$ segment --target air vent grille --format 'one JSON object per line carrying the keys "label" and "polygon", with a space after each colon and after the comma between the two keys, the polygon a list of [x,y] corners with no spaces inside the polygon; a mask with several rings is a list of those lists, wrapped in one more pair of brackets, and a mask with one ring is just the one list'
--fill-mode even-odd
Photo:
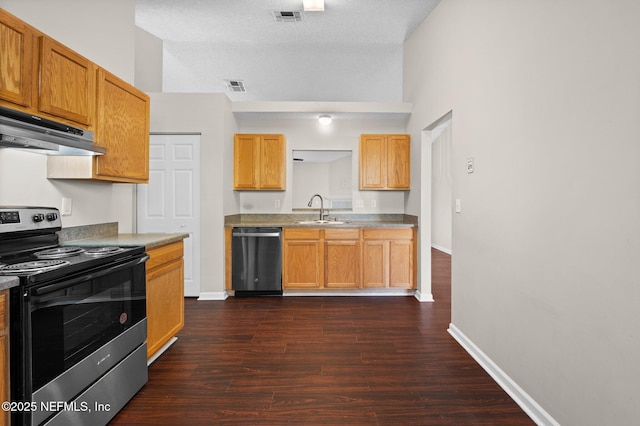
{"label": "air vent grille", "polygon": [[302,21],[302,15],[300,11],[272,11],[274,18],[276,23],[291,23],[298,22]]}
{"label": "air vent grille", "polygon": [[226,85],[228,90],[234,92],[246,92],[246,89],[243,81],[241,80],[225,80]]}

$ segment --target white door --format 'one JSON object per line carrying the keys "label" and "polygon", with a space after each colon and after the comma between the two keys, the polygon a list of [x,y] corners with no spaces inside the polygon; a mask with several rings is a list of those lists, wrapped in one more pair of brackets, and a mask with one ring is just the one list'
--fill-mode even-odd
{"label": "white door", "polygon": [[185,239],[185,286],[184,295],[194,297],[200,296],[200,134],[159,134],[150,136],[150,161],[149,184],[137,186],[137,233],[189,233],[189,238]]}

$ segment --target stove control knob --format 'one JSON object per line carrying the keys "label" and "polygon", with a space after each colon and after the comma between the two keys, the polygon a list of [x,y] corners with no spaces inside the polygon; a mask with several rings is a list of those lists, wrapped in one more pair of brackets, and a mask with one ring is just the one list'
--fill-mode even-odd
{"label": "stove control knob", "polygon": [[33,221],[37,223],[45,220],[45,215],[41,213],[38,213],[33,215]]}
{"label": "stove control knob", "polygon": [[46,216],[47,221],[52,222],[50,221],[55,221],[58,217],[59,216],[55,213],[48,213]]}

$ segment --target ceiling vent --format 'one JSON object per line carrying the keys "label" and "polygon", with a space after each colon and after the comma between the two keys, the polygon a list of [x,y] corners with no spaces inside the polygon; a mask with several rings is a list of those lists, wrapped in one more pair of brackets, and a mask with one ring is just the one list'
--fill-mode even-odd
{"label": "ceiling vent", "polygon": [[298,22],[302,21],[302,15],[300,11],[272,11],[276,23],[291,23]]}
{"label": "ceiling vent", "polygon": [[225,80],[226,85],[228,90],[232,92],[246,92],[246,89],[242,80]]}

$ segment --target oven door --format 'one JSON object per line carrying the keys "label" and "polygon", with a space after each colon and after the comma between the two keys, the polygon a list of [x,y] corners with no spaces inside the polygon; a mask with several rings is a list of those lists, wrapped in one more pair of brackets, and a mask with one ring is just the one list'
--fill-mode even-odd
{"label": "oven door", "polygon": [[[132,259],[57,281],[40,284],[23,293],[23,333],[25,367],[23,371],[24,400],[34,402],[38,408],[32,414],[31,424],[39,424],[54,412],[43,409],[48,402],[70,401],[146,341],[146,320],[145,261],[149,258],[144,254],[139,257]],[[105,403],[109,400],[105,394]]]}

